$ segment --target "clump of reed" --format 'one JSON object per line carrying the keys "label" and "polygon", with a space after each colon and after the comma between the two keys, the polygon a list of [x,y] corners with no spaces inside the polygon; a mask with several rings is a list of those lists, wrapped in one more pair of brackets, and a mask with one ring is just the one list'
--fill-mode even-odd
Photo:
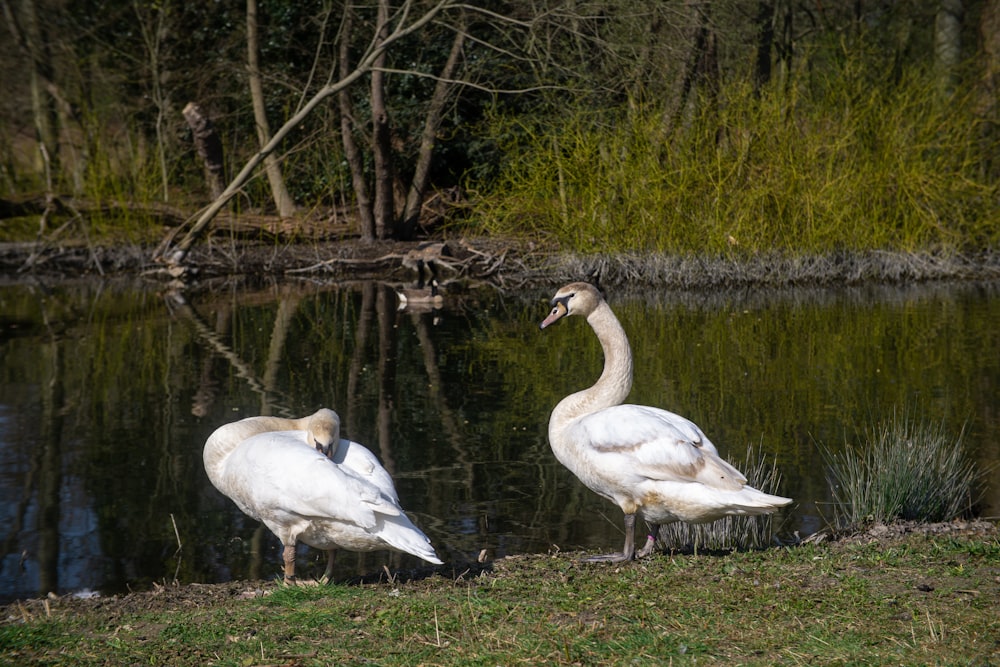
{"label": "clump of reed", "polygon": [[[709,524],[690,524],[678,522],[662,526],[659,535],[660,545],[672,549],[680,549],[690,546],[696,550],[701,549],[715,550],[758,549],[768,546],[771,542],[773,515],[754,516],[729,516]],[[778,494],[781,478],[773,461],[770,463],[750,444],[743,462],[733,461],[734,465],[746,476],[750,486],[769,494]]]}
{"label": "clump of reed", "polygon": [[974,490],[980,474],[973,463],[967,460],[963,443],[964,429],[956,436],[948,434],[942,424],[935,425],[919,421],[914,416],[895,414],[888,421],[871,427],[859,443],[838,452],[822,447],[828,470],[828,479],[832,494],[835,528],[852,529],[868,524],[889,523],[898,520],[937,522],[951,520],[971,512]]}

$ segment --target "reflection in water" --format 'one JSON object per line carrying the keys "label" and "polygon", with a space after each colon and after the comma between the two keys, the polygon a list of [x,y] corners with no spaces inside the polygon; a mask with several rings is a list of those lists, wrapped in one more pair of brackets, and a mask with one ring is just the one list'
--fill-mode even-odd
{"label": "reflection in water", "polygon": [[[173,295],[108,281],[60,285],[44,290],[31,285],[0,287],[0,525],[4,526],[0,598],[33,596],[49,591],[142,589],[157,581],[191,582],[278,576],[281,565],[278,541],[212,488],[201,466],[201,446],[218,425],[252,415],[301,416],[325,406],[339,410],[345,436],[369,445],[394,477],[401,502],[447,563],[460,567],[486,549],[491,557],[520,552],[598,548],[620,540],[620,515],[555,462],[545,433],[550,409],[568,392],[589,386],[601,369],[601,351],[584,326],[563,330],[558,341],[540,335],[537,326],[554,285],[528,294],[501,294],[489,288],[454,294],[440,311],[398,311],[394,290],[378,283],[282,286]],[[1000,418],[993,398],[1000,388],[1000,300],[997,285],[958,284],[914,287],[760,292],[610,294],[610,299],[631,340],[636,362],[635,386],[628,400],[677,411],[700,425],[734,464],[750,444],[774,458],[785,480],[781,493],[798,501],[775,522],[784,535],[821,529],[829,496],[816,445],[837,446],[904,406],[957,434],[967,425],[966,443],[982,467],[1000,463]],[[380,552],[338,556],[338,577],[420,565],[413,557]],[[324,555],[303,547],[298,556],[303,573],[323,571]],[[984,501],[984,513],[996,515],[1000,491],[995,474]]]}

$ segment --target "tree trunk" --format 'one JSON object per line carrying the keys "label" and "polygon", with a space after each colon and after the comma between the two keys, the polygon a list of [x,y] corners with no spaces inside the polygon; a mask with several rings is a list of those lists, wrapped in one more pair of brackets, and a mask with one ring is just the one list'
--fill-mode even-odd
{"label": "tree trunk", "polygon": [[[979,28],[980,48],[980,77],[977,89],[976,114],[981,118],[979,139],[984,162],[982,168],[984,176],[992,182],[996,182],[1000,177],[1000,160],[992,148],[1000,138],[1000,0],[987,0],[981,11]],[[1000,193],[996,204],[1000,205]]]}
{"label": "tree trunk", "polygon": [[32,62],[28,71],[34,124],[39,148],[39,169],[45,176],[47,187],[51,189],[52,178],[58,172],[59,156],[59,118],[51,92],[53,77],[52,64],[47,32],[39,21],[34,0],[21,0],[18,12],[4,3],[4,13],[14,38]]}
{"label": "tree trunk", "polygon": [[[381,240],[393,237],[395,230],[395,211],[393,193],[393,179],[391,157],[391,132],[385,98],[385,75],[382,70],[386,58],[384,49],[373,64],[371,79],[372,131],[372,146],[374,166],[374,213],[376,237]],[[378,6],[376,46],[383,43],[387,36],[389,11],[389,0],[379,0]]]}
{"label": "tree trunk", "polygon": [[405,206],[401,234],[402,238],[409,238],[418,223],[430,176],[430,169],[438,130],[445,105],[454,86],[451,80],[455,69],[460,59],[465,36],[464,23],[456,31],[450,53],[436,83],[425,120],[418,157]]}
{"label": "tree trunk", "polygon": [[192,102],[187,104],[182,113],[192,131],[197,152],[203,161],[207,183],[213,200],[217,199],[222,195],[225,181],[224,176],[224,170],[223,151],[221,142],[210,119],[205,115],[199,105]]}
{"label": "tree trunk", "polygon": [[[340,115],[341,134],[344,153],[352,175],[352,181],[358,212],[358,232],[362,241],[370,242],[375,240],[375,222],[369,189],[364,173],[363,157],[354,136],[353,110],[348,89],[343,87],[338,94],[338,103]],[[352,32],[354,15],[351,7],[345,6],[339,51],[339,77],[344,80],[351,70],[349,62],[350,44],[348,37]]]}
{"label": "tree trunk", "polygon": [[[263,148],[270,140],[270,130],[266,115],[266,110],[262,83],[260,77],[257,8],[257,0],[247,0],[248,77],[259,144]],[[292,217],[296,212],[295,203],[288,191],[282,175],[280,165],[272,152],[265,157],[264,164],[275,205],[279,215],[283,218]]]}
{"label": "tree trunk", "polygon": [[770,81],[772,73],[771,56],[774,43],[774,7],[771,0],[759,0],[756,20],[757,26],[757,44],[754,71],[754,93],[759,96]]}
{"label": "tree trunk", "polygon": [[719,80],[717,53],[717,40],[708,17],[709,5],[703,6],[690,0],[687,4],[693,18],[693,24],[690,41],[691,45],[683,73],[676,87],[675,105],[670,111],[666,126],[668,136],[680,125],[688,105],[692,103],[691,93],[695,86],[702,85],[707,86],[713,104],[718,92]]}
{"label": "tree trunk", "polygon": [[957,81],[957,70],[961,57],[961,30],[964,13],[963,5],[961,0],[941,0],[936,17],[934,29],[935,66],[937,71],[939,90],[946,95],[950,95]]}

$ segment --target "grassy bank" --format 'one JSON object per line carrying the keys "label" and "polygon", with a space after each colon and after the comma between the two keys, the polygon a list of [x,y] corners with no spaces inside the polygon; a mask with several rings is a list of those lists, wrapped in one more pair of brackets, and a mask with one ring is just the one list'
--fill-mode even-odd
{"label": "grassy bank", "polygon": [[691,664],[995,664],[1000,658],[996,622],[1000,592],[1000,541],[994,525],[980,523],[880,527],[855,538],[741,553],[664,555],[621,567],[586,565],[567,553],[505,558],[480,569],[448,568],[408,581],[288,588],[269,582],[170,587],[115,598],[38,600],[7,606],[0,629],[0,662],[7,664],[336,665]]}

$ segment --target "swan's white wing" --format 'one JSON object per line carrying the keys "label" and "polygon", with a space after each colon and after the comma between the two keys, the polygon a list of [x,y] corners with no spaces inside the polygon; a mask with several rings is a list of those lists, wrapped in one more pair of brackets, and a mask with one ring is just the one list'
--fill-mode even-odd
{"label": "swan's white wing", "polygon": [[378,488],[342,471],[327,458],[308,444],[306,431],[283,431],[258,434],[242,442],[225,461],[223,472],[226,488],[222,490],[247,513],[260,519],[282,521],[281,517],[322,518],[354,523],[365,528],[375,527],[375,512],[391,515],[400,514],[395,504],[386,500]]}
{"label": "swan's white wing", "polygon": [[604,409],[581,418],[568,428],[567,437],[584,447],[584,452],[594,466],[634,482],[644,479],[662,481],[699,482],[715,488],[740,489],[746,482],[746,478],[732,466],[720,458],[714,445],[695,424],[683,417],[661,409],[637,405],[620,405]]}
{"label": "swan's white wing", "polygon": [[331,458],[336,463],[351,471],[360,478],[378,487],[382,493],[398,505],[399,499],[392,478],[373,453],[361,444],[345,439],[341,439],[337,449]]}

